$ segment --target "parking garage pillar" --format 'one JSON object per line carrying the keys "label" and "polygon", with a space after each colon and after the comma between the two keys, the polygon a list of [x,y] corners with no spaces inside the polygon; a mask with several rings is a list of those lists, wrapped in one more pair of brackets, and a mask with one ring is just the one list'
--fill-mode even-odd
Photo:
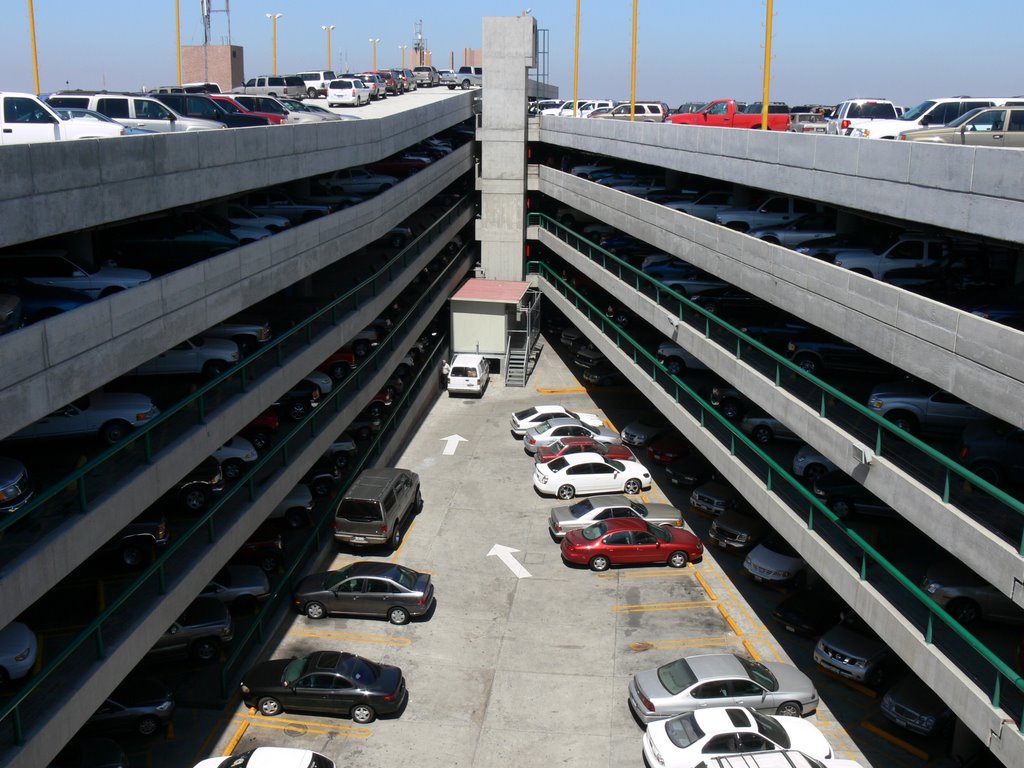
{"label": "parking garage pillar", "polygon": [[530,15],[513,17],[484,17],[483,24],[484,74],[483,109],[477,132],[481,155],[476,186],[481,195],[480,217],[476,224],[476,236],[481,245],[481,265],[484,276],[489,279],[520,280],[524,277],[524,261],[527,123],[527,69],[536,66],[536,21]]}

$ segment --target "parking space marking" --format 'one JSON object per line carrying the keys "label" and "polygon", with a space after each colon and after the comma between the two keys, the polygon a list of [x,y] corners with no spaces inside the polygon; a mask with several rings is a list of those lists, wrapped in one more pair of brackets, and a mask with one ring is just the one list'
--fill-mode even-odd
{"label": "parking space marking", "polygon": [[930,760],[930,754],[926,751],[921,749],[881,727],[875,725],[867,720],[860,722],[860,726],[877,736],[899,748],[925,761]]}
{"label": "parking space marking", "polygon": [[[356,726],[325,724],[309,720],[277,717],[271,719],[251,714],[239,714],[232,717],[232,722],[239,721],[246,727],[250,726],[280,730],[295,730],[301,727],[307,733],[340,735],[345,737],[365,739],[372,735],[372,729]],[[230,755],[230,751],[224,754]]]}
{"label": "parking space marking", "polygon": [[395,562],[405,547],[408,540],[415,526],[415,521],[413,521],[406,530],[402,538],[402,540],[399,546],[388,559],[391,562]]}
{"label": "parking space marking", "polygon": [[246,732],[249,726],[249,721],[243,721],[236,730],[235,734],[231,738],[222,754],[225,756],[230,756]]}
{"label": "parking space marking", "polygon": [[380,644],[404,647],[412,644],[411,638],[374,634],[349,632],[342,630],[298,630],[294,629],[287,632],[289,636],[330,639],[335,639],[372,644]]}
{"label": "parking space marking", "polygon": [[710,601],[717,601],[718,598],[699,570],[694,572],[695,577],[708,597]]}
{"label": "parking space marking", "polygon": [[583,386],[560,388],[552,388],[537,386],[536,391],[540,394],[559,394],[582,393],[586,393],[587,389]]}
{"label": "parking space marking", "polygon": [[633,613],[666,611],[687,610],[692,608],[709,607],[714,604],[709,601],[681,601],[677,602],[668,602],[637,604],[623,604],[612,606],[612,613]]}
{"label": "parking space marking", "polygon": [[752,659],[755,661],[761,661],[761,656],[756,650],[748,639],[744,638],[742,642],[743,645]]}
{"label": "parking space marking", "polygon": [[691,576],[695,574],[695,570],[688,567],[687,568],[664,570],[652,570],[638,571],[628,570],[600,573],[594,574],[595,578],[600,579],[624,579],[667,578],[677,578]]}
{"label": "parking space marking", "polygon": [[742,636],[743,632],[732,618],[725,606],[718,602],[717,606],[720,613],[727,624],[737,636]]}
{"label": "parking space marking", "polygon": [[631,643],[629,647],[633,650],[668,649],[695,646],[729,646],[735,643],[735,638],[719,637],[702,637],[700,638],[672,639],[647,641],[638,641]]}

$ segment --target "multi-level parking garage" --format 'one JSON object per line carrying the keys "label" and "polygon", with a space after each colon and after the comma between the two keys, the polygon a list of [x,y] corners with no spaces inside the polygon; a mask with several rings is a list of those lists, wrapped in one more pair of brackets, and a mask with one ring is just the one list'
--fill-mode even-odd
{"label": "multi-level parking garage", "polygon": [[[543,217],[525,221],[525,194],[540,193],[681,257],[1019,427],[1021,334],[941,304],[549,168],[524,164],[526,141],[642,163],[735,185],[797,195],[856,213],[930,226],[1012,244],[1022,243],[1018,153],[853,141],[837,138],[544,118],[526,125],[523,53],[510,44],[505,67],[489,52],[487,98],[500,122],[490,127],[485,107],[477,185],[485,196],[476,230],[483,244],[483,269],[491,276],[529,272],[550,302],[585,333],[843,597],[932,689],[941,693],[961,722],[1007,766],[1023,761],[1021,678],[1008,658],[994,655],[940,611],[850,523],[837,521],[780,467],[771,463],[630,338],[561,281],[563,267],[579,271],[654,329],[673,339],[763,407],[1018,605],[1024,602],[1020,523],[990,527],[979,521],[974,498],[994,499],[1015,514],[1020,505],[884,423],[872,421],[843,399],[687,305]],[[87,717],[386,381],[471,266],[466,255],[435,267],[426,286],[413,282],[475,214],[472,202],[452,193],[447,206],[426,208],[474,169],[473,145],[467,144],[395,188],[363,203],[3,337],[2,434],[7,436],[235,313],[288,291],[316,306],[271,348],[196,390],[155,429],[143,430],[39,493],[28,511],[4,523],[2,626],[39,603],[114,533],[169,490],[205,456],[249,423],[322,360],[399,300],[394,332],[325,405],[298,422],[223,503],[185,525],[183,540],[105,604],[100,618],[46,657],[46,669],[3,703],[5,763],[42,766]],[[213,201],[371,161],[474,117],[471,92],[381,120],[100,142],[8,148],[3,154],[2,246],[61,237],[67,247],[86,248],[81,232],[199,202]],[[408,249],[382,257],[353,284],[349,265],[391,228],[419,214],[434,221]],[[554,256],[523,258],[522,239],[524,234]],[[41,528],[18,526],[36,508],[50,521]],[[341,285],[320,292],[331,270]]]}

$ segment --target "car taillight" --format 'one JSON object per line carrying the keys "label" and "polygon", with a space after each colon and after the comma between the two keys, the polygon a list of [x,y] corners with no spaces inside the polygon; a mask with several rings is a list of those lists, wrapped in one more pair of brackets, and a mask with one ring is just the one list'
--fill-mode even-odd
{"label": "car taillight", "polygon": [[351,94],[353,97],[357,95],[357,92],[355,88],[353,88]]}
{"label": "car taillight", "polygon": [[425,604],[426,599],[427,595],[425,591],[421,594],[420,600],[419,598],[418,604],[421,605]]}
{"label": "car taillight", "polygon": [[960,454],[960,458],[962,459],[966,459],[968,455],[968,447],[965,445],[961,447]]}
{"label": "car taillight", "polygon": [[647,711],[651,712],[655,712],[655,707],[646,695],[638,689],[638,694],[640,698],[642,704]]}
{"label": "car taillight", "polygon": [[395,697],[394,696],[393,694],[388,694],[383,697],[384,701],[389,701],[387,702],[393,701]]}
{"label": "car taillight", "polygon": [[849,119],[845,119],[843,121],[842,119],[840,126],[842,130],[846,130],[846,129],[850,128],[851,124]]}
{"label": "car taillight", "polygon": [[386,535],[388,531],[388,528],[386,524],[380,527],[380,534],[382,535]]}

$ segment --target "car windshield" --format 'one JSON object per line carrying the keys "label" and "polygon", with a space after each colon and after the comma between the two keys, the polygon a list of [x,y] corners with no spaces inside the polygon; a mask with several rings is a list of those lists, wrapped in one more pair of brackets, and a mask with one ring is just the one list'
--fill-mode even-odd
{"label": "car windshield", "polygon": [[905,121],[912,121],[916,122],[919,118],[931,109],[936,103],[935,101],[927,100],[909,109],[901,116],[898,119]]}
{"label": "car windshield", "polygon": [[769,691],[777,691],[779,687],[778,681],[770,670],[763,663],[755,662],[738,656],[736,657],[743,666],[750,679],[756,682]]}
{"label": "car windshield", "polygon": [[700,740],[705,735],[697,723],[693,712],[688,712],[682,715],[668,719],[665,725],[665,732],[674,745],[680,748],[686,748]]}
{"label": "car windshield", "polygon": [[657,672],[658,678],[664,688],[671,694],[675,695],[694,684],[697,679],[686,659],[680,659],[658,668]]}
{"label": "car windshield", "polygon": [[532,407],[527,409],[516,412],[514,415],[517,420],[522,421],[529,418],[533,416],[537,413],[537,409],[534,407]]}
{"label": "car windshield", "polygon": [[304,657],[292,660],[285,668],[282,674],[282,684],[289,685],[295,682],[302,674],[307,665],[308,659]]}
{"label": "car windshield", "polygon": [[630,504],[631,508],[641,517],[646,518],[648,514],[648,512],[645,506],[639,502],[631,501]]}
{"label": "car windshield", "polygon": [[777,719],[759,713],[753,710],[749,710],[749,714],[753,716],[757,724],[758,731],[764,736],[769,739],[780,747],[788,749],[791,745],[789,736],[785,729]]}
{"label": "car windshield", "polygon": [[953,128],[958,127],[969,121],[986,109],[988,107],[978,107],[967,112],[952,121],[948,123],[946,127],[951,127]]}
{"label": "car windshield", "polygon": [[572,505],[569,510],[573,517],[578,519],[584,516],[594,508],[591,500],[587,499]]}
{"label": "car windshield", "polygon": [[402,566],[397,566],[398,575],[396,579],[400,585],[410,590],[414,588],[417,581],[418,576],[417,572]]}
{"label": "car windshield", "polygon": [[590,541],[596,540],[602,536],[607,532],[608,528],[606,522],[599,522],[584,529],[582,532],[584,538]]}

